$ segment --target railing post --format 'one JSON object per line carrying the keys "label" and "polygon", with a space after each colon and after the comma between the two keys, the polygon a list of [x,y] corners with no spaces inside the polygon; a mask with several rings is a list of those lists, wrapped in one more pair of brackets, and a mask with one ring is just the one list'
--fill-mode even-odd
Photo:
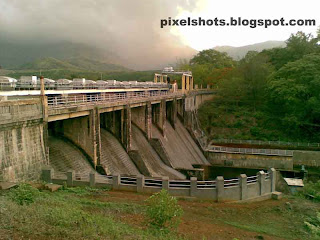
{"label": "railing post", "polygon": [[53,174],[54,170],[51,168],[44,168],[42,171],[42,180],[48,183],[52,183]]}
{"label": "railing post", "polygon": [[75,171],[71,170],[70,170],[66,173],[67,177],[67,185],[68,187],[72,187],[73,185],[74,178],[75,174]]}
{"label": "railing post", "polygon": [[165,176],[166,177],[162,177],[162,189],[164,189],[168,191],[169,189],[169,177]]}
{"label": "railing post", "polygon": [[115,190],[119,189],[121,177],[120,175],[113,175],[112,179],[113,181],[113,190]]}
{"label": "railing post", "polygon": [[197,191],[197,178],[195,177],[191,177],[190,180],[190,196],[192,197],[196,195]]}
{"label": "railing post", "polygon": [[95,187],[96,180],[96,176],[95,172],[91,172],[89,175],[89,182],[90,180],[89,185],[91,187]]}
{"label": "railing post", "polygon": [[277,191],[276,190],[276,175],[277,173],[275,169],[274,168],[270,168],[269,170],[269,174],[271,183],[271,192]]}
{"label": "railing post", "polygon": [[136,179],[137,185],[137,192],[139,193],[143,192],[144,186],[144,181],[145,179],[143,175],[139,175],[138,177],[137,175],[137,181]]}
{"label": "railing post", "polygon": [[244,200],[248,199],[247,181],[247,175],[245,174],[240,174],[239,178],[240,194],[240,200]]}
{"label": "railing post", "polygon": [[259,171],[257,175],[258,176],[258,180],[260,192],[260,196],[261,195],[265,194],[265,172],[263,171]]}
{"label": "railing post", "polygon": [[217,202],[221,202],[224,198],[224,178],[222,176],[218,176],[216,179],[216,186],[217,198]]}

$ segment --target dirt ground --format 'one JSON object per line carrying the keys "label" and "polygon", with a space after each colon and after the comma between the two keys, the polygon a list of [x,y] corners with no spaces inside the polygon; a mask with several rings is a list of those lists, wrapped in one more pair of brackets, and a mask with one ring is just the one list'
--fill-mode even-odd
{"label": "dirt ground", "polygon": [[[288,204],[288,199],[276,200],[269,200],[261,202],[247,203],[217,203],[209,201],[203,201],[185,199],[179,200],[179,204],[184,208],[184,215],[181,223],[177,231],[180,236],[190,239],[198,239],[231,240],[235,239],[242,240],[249,240],[262,239],[269,240],[292,239],[302,239],[293,237],[295,232],[289,232],[287,225],[290,221],[282,221],[286,216],[280,216],[277,210],[281,211],[286,209]],[[111,191],[107,196],[96,196],[94,198],[100,201],[123,202],[141,204],[145,204],[144,201],[149,197],[146,195],[120,191],[116,192]],[[243,222],[244,219],[253,224],[265,224],[264,220],[268,224],[277,223],[275,232],[281,230],[283,222],[283,232],[288,232],[288,237],[278,237],[277,233],[272,234],[272,230],[265,233],[257,228],[257,231],[249,230],[229,224],[228,221],[233,222]],[[143,215],[139,214],[129,214],[119,216],[119,220],[123,221],[131,225],[144,229],[146,226]],[[267,218],[269,219],[264,219],[263,215]]]}

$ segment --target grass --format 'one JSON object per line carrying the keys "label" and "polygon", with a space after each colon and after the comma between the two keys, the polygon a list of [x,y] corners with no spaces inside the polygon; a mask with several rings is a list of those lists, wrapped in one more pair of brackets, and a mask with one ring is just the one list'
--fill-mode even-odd
{"label": "grass", "polygon": [[149,197],[148,195],[125,192],[117,192],[87,188],[67,188],[53,193],[42,190],[33,203],[26,205],[20,205],[10,198],[10,191],[0,191],[0,239],[174,239],[220,239],[225,240],[234,239],[245,240],[254,239],[258,236],[262,236],[266,239],[316,239],[306,226],[305,222],[316,217],[316,213],[320,211],[320,203],[308,200],[300,195],[288,197],[279,201],[268,201],[252,203],[215,203],[211,201],[185,200],[179,199],[178,204],[183,208],[184,214],[177,230],[173,231],[165,231],[149,226],[146,216],[147,204],[145,200]]}
{"label": "grass", "polygon": [[138,214],[143,213],[144,209],[141,205],[123,203],[103,202],[91,199],[92,195],[78,195],[79,190],[74,190],[61,191],[54,193],[42,192],[40,197],[34,203],[27,206],[20,205],[10,200],[6,194],[0,197],[0,211],[1,215],[0,224],[0,233],[4,231],[8,234],[19,235],[19,236],[40,238],[45,237],[52,239],[60,239],[64,238],[73,239],[168,239],[180,239],[176,235],[164,234],[153,229],[153,230],[135,228],[125,223],[118,221],[116,215],[119,214]]}

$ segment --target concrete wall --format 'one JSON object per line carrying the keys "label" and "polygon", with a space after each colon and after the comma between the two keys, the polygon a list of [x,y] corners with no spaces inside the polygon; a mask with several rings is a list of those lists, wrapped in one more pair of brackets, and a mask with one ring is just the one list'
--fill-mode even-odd
{"label": "concrete wall", "polygon": [[198,109],[200,105],[207,101],[212,100],[214,99],[215,95],[213,94],[198,94],[200,95],[196,95],[195,98],[194,104],[195,109]]}
{"label": "concrete wall", "polygon": [[208,160],[212,165],[221,166],[235,167],[246,168],[262,168],[266,169],[272,167],[278,169],[289,170],[293,170],[293,162],[292,157],[284,156],[273,156],[248,154],[230,153],[224,153],[212,152],[208,151],[206,154]]}
{"label": "concrete wall", "polygon": [[0,181],[8,181],[13,182],[29,180],[36,180],[40,178],[41,169],[45,163],[47,164],[43,134],[42,109],[40,100],[21,100],[19,101],[1,101],[0,104]]}
{"label": "concrete wall", "polygon": [[91,116],[86,116],[64,120],[58,121],[51,123],[53,125],[54,133],[58,135],[61,135],[67,138],[80,148],[90,157],[92,161],[96,158],[94,144],[94,137],[93,120]]}
{"label": "concrete wall", "polygon": [[297,166],[306,165],[304,166],[316,167],[320,167],[320,152],[314,151],[294,151],[293,158],[293,165]]}
{"label": "concrete wall", "polygon": [[143,107],[136,107],[131,109],[131,114],[132,122],[136,125],[145,133],[146,133],[146,106],[141,106]]}

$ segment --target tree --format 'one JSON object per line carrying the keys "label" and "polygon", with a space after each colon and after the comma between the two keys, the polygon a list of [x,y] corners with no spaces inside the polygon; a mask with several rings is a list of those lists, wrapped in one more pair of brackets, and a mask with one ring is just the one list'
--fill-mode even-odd
{"label": "tree", "polygon": [[302,32],[297,32],[296,34],[292,34],[286,42],[287,46],[284,48],[276,48],[265,50],[262,53],[269,57],[270,62],[272,63],[277,70],[289,62],[293,62],[300,59],[304,56],[312,53],[319,52],[320,47],[317,43],[319,38],[315,38],[310,34],[306,34]]}
{"label": "tree", "polygon": [[201,51],[190,60],[190,64],[193,65],[197,64],[204,65],[208,65],[213,68],[217,68],[234,67],[235,65],[235,61],[224,52],[219,52],[213,49],[209,49]]}
{"label": "tree", "polygon": [[320,88],[320,54],[311,54],[305,56],[301,59],[287,64],[273,74],[271,75],[269,83],[269,94],[271,106],[275,114],[282,117],[283,126],[290,130],[297,131],[302,128],[311,132],[313,132],[312,127],[320,127],[320,94],[319,96]]}

